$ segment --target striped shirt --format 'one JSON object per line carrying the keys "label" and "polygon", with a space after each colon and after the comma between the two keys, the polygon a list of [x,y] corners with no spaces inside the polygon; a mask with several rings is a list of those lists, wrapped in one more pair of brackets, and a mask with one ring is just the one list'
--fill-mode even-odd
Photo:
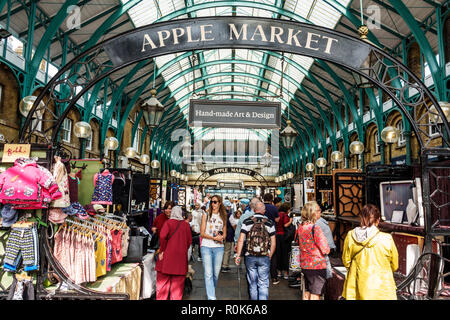
{"label": "striped shirt", "polygon": [[[251,229],[254,224],[254,222],[251,218],[256,218],[257,220],[261,219],[266,218],[264,225],[269,234],[269,238],[276,235],[276,230],[274,222],[267,217],[262,214],[258,213],[257,213],[252,216],[252,217],[248,218],[243,221],[242,226],[240,232],[245,234],[246,235]],[[246,252],[245,255],[248,255],[248,252]],[[270,244],[269,247],[270,249]]]}

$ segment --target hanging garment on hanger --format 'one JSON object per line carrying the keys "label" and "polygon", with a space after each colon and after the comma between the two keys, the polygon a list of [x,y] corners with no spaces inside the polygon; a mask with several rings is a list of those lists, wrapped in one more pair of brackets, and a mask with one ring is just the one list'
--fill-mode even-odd
{"label": "hanging garment on hanger", "polygon": [[113,264],[122,261],[123,257],[122,250],[122,231],[120,230],[113,230],[111,231],[112,243],[112,253],[111,264]]}
{"label": "hanging garment on hanger", "polygon": [[59,160],[57,160],[53,168],[53,176],[58,186],[59,190],[62,194],[61,198],[56,200],[51,203],[51,207],[60,208],[64,208],[69,206],[70,204],[69,188],[68,181],[68,177],[65,165]]}
{"label": "hanging garment on hanger", "polygon": [[4,262],[4,268],[10,271],[16,271],[17,267],[19,253],[23,258],[23,265],[25,266],[24,270],[27,271],[39,270],[39,241],[37,231],[35,226],[25,227],[14,227],[14,224],[11,229],[5,249]]}
{"label": "hanging garment on hanger", "polygon": [[94,175],[94,186],[95,184],[94,192],[92,198],[91,204],[99,204],[112,205],[112,186],[114,179],[114,177],[109,171],[105,170],[100,174],[98,173]]}
{"label": "hanging garment on hanger", "polygon": [[80,181],[80,180],[76,175],[75,173],[71,173],[68,177],[68,178],[69,198],[71,203],[80,201],[78,199],[78,188]]}
{"label": "hanging garment on hanger", "polygon": [[98,236],[100,237],[96,237],[95,242],[96,242],[95,247],[95,271],[96,277],[104,276],[107,272],[106,263],[107,265],[107,254],[106,241],[106,237],[103,235]]}
{"label": "hanging garment on hanger", "polygon": [[9,168],[0,175],[0,201],[4,204],[13,204],[15,209],[38,209],[47,208],[49,203],[53,200],[61,198],[62,194],[58,191],[58,186],[51,173],[46,169],[38,165],[34,159],[20,158],[15,161],[14,166]]}

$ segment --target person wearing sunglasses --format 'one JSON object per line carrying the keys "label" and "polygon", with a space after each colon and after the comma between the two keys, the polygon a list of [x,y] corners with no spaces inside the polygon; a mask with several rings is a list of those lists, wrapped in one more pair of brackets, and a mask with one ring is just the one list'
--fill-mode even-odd
{"label": "person wearing sunglasses", "polygon": [[208,300],[216,300],[215,290],[220,272],[223,259],[224,249],[224,235],[226,235],[226,229],[227,213],[221,197],[215,194],[211,199],[207,214],[203,215],[200,232],[202,240],[201,243],[201,252],[204,271],[205,285]]}

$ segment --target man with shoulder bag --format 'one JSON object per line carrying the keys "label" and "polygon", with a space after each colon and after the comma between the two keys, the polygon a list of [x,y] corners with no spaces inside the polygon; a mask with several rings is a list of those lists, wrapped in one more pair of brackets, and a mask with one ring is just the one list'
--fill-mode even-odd
{"label": "man with shoulder bag", "polygon": [[264,215],[265,211],[265,207],[262,202],[258,202],[255,207],[253,216],[243,221],[237,245],[237,254],[235,260],[236,265],[239,265],[241,260],[241,254],[244,244],[245,239],[247,243],[246,246],[245,261],[250,297],[251,300],[268,300],[269,296],[269,286],[270,264],[271,259],[276,247],[275,228],[274,222],[269,219]]}

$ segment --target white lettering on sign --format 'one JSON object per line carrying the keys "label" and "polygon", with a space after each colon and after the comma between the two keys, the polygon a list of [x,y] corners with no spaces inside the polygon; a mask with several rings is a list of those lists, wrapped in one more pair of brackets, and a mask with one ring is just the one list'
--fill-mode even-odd
{"label": "white lettering on sign", "polygon": [[[334,46],[339,40],[326,35],[312,32],[305,32],[305,37],[298,37],[304,32],[300,29],[286,28],[282,26],[265,26],[258,23],[254,29],[250,29],[247,23],[241,24],[228,23],[229,33],[228,40],[250,41],[275,43],[298,47],[303,47],[310,50],[318,51],[322,51],[327,54],[332,54],[332,50]],[[215,41],[214,28],[214,24],[205,24],[197,26],[187,26],[183,27],[179,26],[173,28],[155,31],[153,34],[144,33],[141,52],[146,52],[150,45],[151,50],[164,47],[171,45],[183,45],[183,43],[208,42]],[[193,39],[194,33],[199,38]],[[193,32],[192,28],[196,28],[197,32]]]}

